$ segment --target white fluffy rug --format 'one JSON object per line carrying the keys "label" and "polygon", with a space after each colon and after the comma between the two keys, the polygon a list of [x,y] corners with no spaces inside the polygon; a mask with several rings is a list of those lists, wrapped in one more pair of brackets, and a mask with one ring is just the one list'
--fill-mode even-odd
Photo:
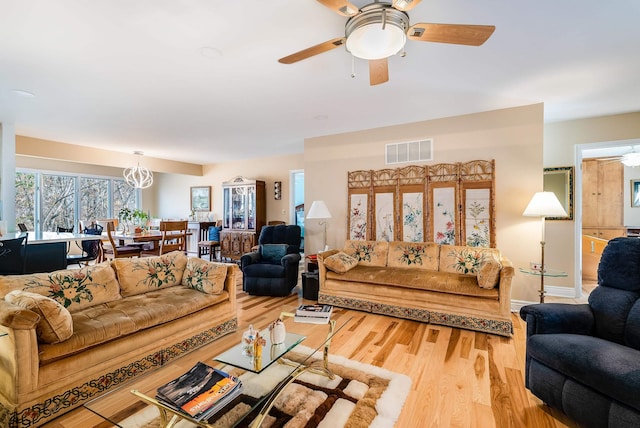
{"label": "white fluffy rug", "polygon": [[[329,355],[330,367],[337,376],[332,380],[323,376],[306,372],[292,384],[288,385],[279,397],[268,417],[261,425],[266,428],[283,426],[289,428],[309,426],[332,428],[346,427],[351,428],[392,428],[398,418],[411,386],[411,379],[407,376],[378,367],[357,362],[340,356]],[[209,421],[213,426],[222,428],[230,426],[237,421],[236,413],[244,414],[256,398],[265,394],[272,389],[292,371],[291,367],[279,364],[274,364],[258,376],[248,372],[240,372],[229,366],[224,369],[240,377],[244,385],[244,394],[226,414],[218,419]],[[148,406],[142,410],[124,420],[117,422],[119,426],[126,428],[154,428],[159,426],[158,412],[154,406]],[[290,359],[294,361],[300,361],[313,350],[299,345]],[[175,427],[180,428],[193,428],[194,424],[181,420]],[[312,357],[317,361],[312,365],[317,366],[321,365],[322,353],[317,353]],[[251,420],[247,419],[238,426],[248,426]]]}

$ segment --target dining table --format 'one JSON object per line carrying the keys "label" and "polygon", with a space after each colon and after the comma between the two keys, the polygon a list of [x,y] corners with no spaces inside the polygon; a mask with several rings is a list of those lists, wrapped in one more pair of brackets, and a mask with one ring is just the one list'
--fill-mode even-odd
{"label": "dining table", "polygon": [[0,236],[0,240],[18,238],[22,236],[26,233],[28,236],[27,241],[25,274],[49,272],[67,268],[67,251],[70,243],[86,240],[96,240],[96,235],[87,235],[79,233],[61,232],[50,232],[30,231],[24,232],[6,233]]}

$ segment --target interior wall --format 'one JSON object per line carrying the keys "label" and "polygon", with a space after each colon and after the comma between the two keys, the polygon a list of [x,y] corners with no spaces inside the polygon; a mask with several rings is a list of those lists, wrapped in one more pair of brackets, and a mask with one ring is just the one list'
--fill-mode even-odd
{"label": "interior wall", "polygon": [[[539,259],[540,223],[538,219],[523,217],[522,213],[533,194],[542,189],[543,104],[527,106],[355,132],[306,139],[304,154],[305,178],[305,205],[310,206],[313,200],[324,199],[332,215],[327,226],[327,244],[333,248],[341,248],[347,236],[347,175],[349,171],[386,168],[383,151],[386,143],[434,138],[434,160],[430,164],[495,159],[496,171],[496,246],[513,262],[516,272],[513,282],[512,299],[536,301],[536,278],[519,273],[517,269]],[[322,227],[315,221],[305,221],[307,252],[317,252],[322,242]]]}
{"label": "interior wall", "polygon": [[[623,114],[549,123],[544,126],[544,146],[543,157],[544,167],[571,166],[576,166],[576,145],[595,144],[640,138],[640,112]],[[547,228],[545,253],[548,257],[550,267],[568,272],[573,272],[579,269],[581,263],[580,259],[579,242],[576,236],[576,227],[580,227],[582,214],[578,196],[581,191],[580,174],[576,173],[577,178],[575,185],[574,221],[547,221]],[[577,275],[570,278],[558,279],[557,285],[569,287],[574,287],[576,283],[581,283],[581,275],[579,271]],[[625,204],[628,205],[628,196],[625,196]],[[629,177],[625,170],[625,180]],[[625,208],[625,216],[628,214]],[[640,170],[636,174],[640,175]]]}
{"label": "interior wall", "polygon": [[[163,189],[156,196],[157,203],[154,208],[160,217],[181,218],[187,218],[190,213],[190,186],[212,186],[212,207],[211,214],[212,220],[222,219],[222,183],[231,180],[237,176],[265,181],[267,209],[267,221],[278,220],[289,222],[290,216],[289,210],[290,202],[290,171],[304,169],[303,154],[290,155],[206,165],[203,168],[203,177],[197,177],[174,174],[157,174],[158,189]],[[275,200],[274,195],[274,181],[282,181],[281,191],[282,195],[281,200]]]}

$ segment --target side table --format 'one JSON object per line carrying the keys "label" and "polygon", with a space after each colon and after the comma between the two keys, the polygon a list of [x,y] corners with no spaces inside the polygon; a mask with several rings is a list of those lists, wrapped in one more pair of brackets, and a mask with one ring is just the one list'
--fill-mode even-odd
{"label": "side table", "polygon": [[546,269],[542,270],[538,269],[520,268],[519,267],[519,271],[526,274],[536,276],[541,276],[541,282],[539,292],[540,299],[540,303],[544,303],[544,297],[546,293],[544,289],[544,277],[567,277],[568,275],[567,273],[562,271],[551,269]]}

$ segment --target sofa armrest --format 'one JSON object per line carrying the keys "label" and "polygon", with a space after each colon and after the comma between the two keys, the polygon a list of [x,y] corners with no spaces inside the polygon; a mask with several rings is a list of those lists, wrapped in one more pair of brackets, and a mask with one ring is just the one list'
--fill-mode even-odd
{"label": "sofa armrest", "polygon": [[543,304],[534,304],[525,306],[520,309],[520,317],[527,322],[527,337],[537,334],[548,334],[565,333],[591,335],[593,331],[595,319],[589,304],[582,304],[545,303]]}
{"label": "sofa armrest", "polygon": [[0,299],[0,325],[17,330],[24,330],[35,329],[40,317],[38,314],[28,309],[8,303],[4,299]]}
{"label": "sofa armrest", "polygon": [[242,255],[240,260],[241,264],[241,269],[249,265],[254,264],[260,261],[261,257],[260,253],[256,251],[257,252],[252,252],[246,253]]}
{"label": "sofa armrest", "polygon": [[500,264],[501,262],[502,267],[500,271],[500,277],[498,286],[499,300],[499,310],[501,315],[509,319],[511,315],[511,294],[512,280],[515,274],[515,270],[511,261],[505,257],[501,257]]}
{"label": "sofa armrest", "polygon": [[317,253],[318,270],[319,276],[319,290],[322,290],[325,281],[326,273],[326,268],[324,265],[324,259],[330,256],[339,252],[341,250],[334,249],[326,251]]}

